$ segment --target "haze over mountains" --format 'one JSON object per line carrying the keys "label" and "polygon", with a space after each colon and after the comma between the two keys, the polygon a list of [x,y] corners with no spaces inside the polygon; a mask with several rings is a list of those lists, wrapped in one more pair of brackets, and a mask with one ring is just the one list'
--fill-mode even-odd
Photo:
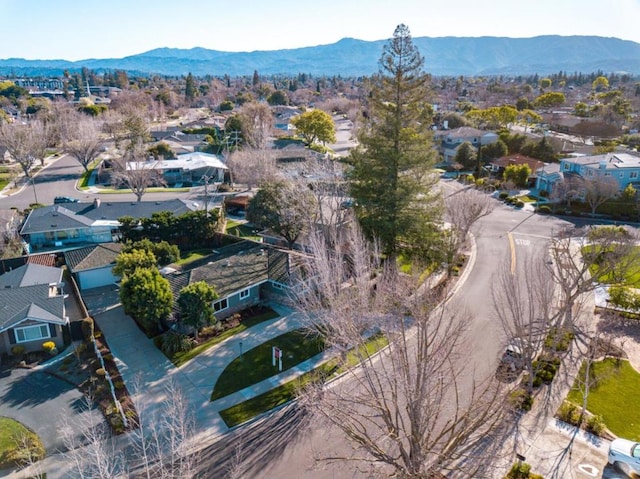
{"label": "haze over mountains", "polygon": [[[16,76],[61,75],[64,70],[75,70],[85,67],[98,72],[117,69],[140,74],[185,75],[190,72],[197,76],[211,75],[216,76],[227,74],[231,76],[250,75],[256,70],[263,75],[310,73],[316,75],[330,75],[353,76],[369,75],[377,71],[377,63],[386,40],[368,41],[346,38],[332,44],[294,49],[234,53],[200,48],[184,49],[160,48],[139,54],[118,59],[90,59],[77,61],[8,59],[0,60],[0,74]],[[507,75],[566,72],[625,72],[640,75],[640,44],[632,41],[594,36],[567,36],[549,35],[528,38],[484,37],[419,37],[412,39],[425,57],[425,70],[434,75]]]}

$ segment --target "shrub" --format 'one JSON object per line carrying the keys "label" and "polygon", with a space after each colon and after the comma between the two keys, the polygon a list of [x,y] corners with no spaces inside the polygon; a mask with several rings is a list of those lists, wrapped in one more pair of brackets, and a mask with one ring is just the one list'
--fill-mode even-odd
{"label": "shrub", "polygon": [[84,337],[86,341],[90,341],[92,338],[94,334],[94,322],[92,318],[88,317],[82,320],[81,325],[81,329]]}
{"label": "shrub", "polygon": [[533,404],[533,396],[523,389],[516,389],[509,394],[508,403],[514,408],[526,412],[530,410]]}
{"label": "shrub", "polygon": [[550,207],[546,205],[542,205],[537,208],[538,213],[545,214],[549,214],[551,213],[551,209]]}
{"label": "shrub", "polygon": [[106,375],[106,370],[103,368],[98,368],[97,370],[96,368],[95,374],[100,377],[105,377]]}
{"label": "shrub", "polygon": [[568,350],[569,346],[574,339],[575,335],[570,329],[559,329],[556,327],[550,328],[550,330],[545,339],[544,344],[545,349],[552,350],[558,352],[564,352]]}
{"label": "shrub", "polygon": [[518,208],[523,208],[524,206],[524,202],[521,200],[516,200],[514,203],[514,205]]}
{"label": "shrub", "polygon": [[13,356],[20,357],[24,354],[26,350],[24,346],[16,345],[11,348],[11,353]]}
{"label": "shrub", "polygon": [[533,362],[533,368],[535,372],[535,376],[532,384],[536,387],[538,387],[543,384],[550,384],[553,380],[558,369],[560,362],[559,358],[547,356],[542,356],[541,358]]}
{"label": "shrub", "polygon": [[562,421],[575,426],[579,426],[581,419],[581,412],[580,408],[576,405],[568,401],[564,401],[558,410],[556,416]]}
{"label": "shrub", "polygon": [[586,430],[596,435],[600,436],[605,430],[605,424],[601,415],[591,415],[586,422]]}
{"label": "shrub", "polygon": [[505,200],[509,197],[509,194],[506,192],[501,192],[498,197],[499,199],[504,201]]}
{"label": "shrub", "polygon": [[167,332],[164,336],[162,344],[162,351],[168,356],[172,356],[179,352],[187,352],[194,348],[194,341],[189,336],[181,334],[177,334],[172,332]]}
{"label": "shrub", "polygon": [[543,476],[530,472],[532,467],[528,464],[519,462],[519,463],[514,464],[505,478],[506,479],[543,479]]}
{"label": "shrub", "polygon": [[52,341],[46,341],[48,342],[44,342],[42,346],[43,351],[50,354],[56,349],[56,344]]}
{"label": "shrub", "polygon": [[229,192],[233,191],[233,189],[230,184],[226,183],[220,183],[222,184],[218,185],[217,190],[219,192]]}
{"label": "shrub", "polygon": [[125,388],[125,385],[123,381],[115,381],[114,384],[114,388],[120,390]]}

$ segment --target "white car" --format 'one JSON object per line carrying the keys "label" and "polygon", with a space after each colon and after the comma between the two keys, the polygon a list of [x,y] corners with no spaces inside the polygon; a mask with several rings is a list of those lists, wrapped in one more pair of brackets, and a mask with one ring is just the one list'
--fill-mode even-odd
{"label": "white car", "polygon": [[630,472],[640,474],[640,443],[635,442],[625,439],[616,439],[612,441],[609,449],[608,460],[609,464],[620,467],[626,471],[624,472]]}

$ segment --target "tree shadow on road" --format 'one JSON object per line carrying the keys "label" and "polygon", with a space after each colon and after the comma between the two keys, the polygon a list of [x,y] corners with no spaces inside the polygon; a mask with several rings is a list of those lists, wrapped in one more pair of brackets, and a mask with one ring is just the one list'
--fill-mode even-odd
{"label": "tree shadow on road", "polygon": [[259,477],[270,463],[281,456],[287,446],[297,439],[308,424],[309,414],[294,401],[272,413],[265,418],[237,428],[219,441],[201,451],[199,477]]}

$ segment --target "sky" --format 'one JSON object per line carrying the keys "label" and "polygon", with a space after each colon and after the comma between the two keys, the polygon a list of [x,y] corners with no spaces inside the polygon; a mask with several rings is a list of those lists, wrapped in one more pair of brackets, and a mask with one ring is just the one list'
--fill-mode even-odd
{"label": "sky", "polygon": [[615,37],[640,43],[640,0],[414,0],[203,0],[0,0],[0,58],[53,59],[77,60],[93,58],[121,58],[161,47],[188,48],[198,47],[231,52],[295,48],[333,43],[345,37],[367,40],[378,40],[390,38],[397,24],[406,23],[414,37],[471,36],[528,37],[551,34]]}

